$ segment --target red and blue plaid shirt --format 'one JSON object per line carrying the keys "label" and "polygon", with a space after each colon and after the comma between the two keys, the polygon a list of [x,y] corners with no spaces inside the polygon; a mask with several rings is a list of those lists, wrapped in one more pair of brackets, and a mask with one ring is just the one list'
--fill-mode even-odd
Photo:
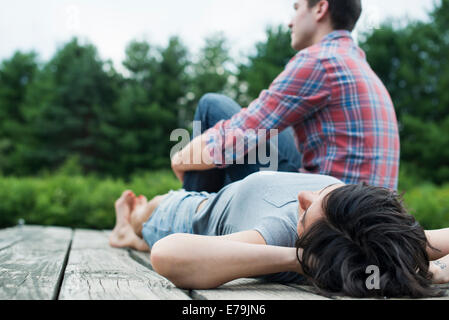
{"label": "red and blue plaid shirt", "polygon": [[263,91],[257,99],[229,120],[220,122],[213,128],[207,131],[208,139],[207,147],[217,167],[224,167],[223,163],[233,163],[236,150],[232,147],[236,136],[245,135],[247,139],[244,153],[250,151],[251,142],[259,141],[253,131],[276,129],[280,132],[292,125],[296,134],[296,143],[302,158],[302,167],[299,172],[328,175],[338,178],[348,184],[356,184],[363,181],[373,186],[397,189],[400,154],[400,145],[396,113],[390,96],[382,82],[367,63],[365,54],[353,41],[350,32],[338,30],[329,34],[319,43],[299,52],[288,64],[285,69],[274,81],[268,89]]}

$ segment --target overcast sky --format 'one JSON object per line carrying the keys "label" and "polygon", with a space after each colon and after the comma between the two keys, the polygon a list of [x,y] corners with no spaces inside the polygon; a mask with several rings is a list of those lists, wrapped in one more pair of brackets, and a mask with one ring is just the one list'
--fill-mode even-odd
{"label": "overcast sky", "polygon": [[[202,45],[204,38],[214,32],[222,31],[230,41],[233,57],[246,56],[256,42],[264,39],[266,25],[288,24],[293,14],[293,0],[174,0],[170,1],[158,0],[41,0],[37,1],[27,0],[0,0],[0,61],[11,56],[17,50],[35,50],[43,61],[50,59],[57,48],[76,35],[92,43],[98,48],[101,58],[113,60],[116,67],[120,69],[127,43],[133,39],[146,40],[155,45],[166,45],[170,35],[179,35],[194,54]],[[429,10],[433,7],[434,0],[364,0],[364,15],[359,25],[359,29],[378,25],[380,21],[389,16],[402,19],[406,16],[413,19],[425,19]]]}

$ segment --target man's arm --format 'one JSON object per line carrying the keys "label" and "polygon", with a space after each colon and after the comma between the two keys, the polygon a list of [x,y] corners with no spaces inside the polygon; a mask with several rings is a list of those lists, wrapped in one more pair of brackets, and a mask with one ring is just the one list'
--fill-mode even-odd
{"label": "man's arm", "polygon": [[[172,162],[172,168],[179,179],[185,171],[200,171],[212,169],[216,167],[224,167],[242,157],[262,142],[272,138],[271,130],[276,129],[278,134],[288,127],[299,123],[328,105],[331,95],[331,87],[324,68],[318,58],[303,53],[292,59],[283,72],[273,81],[268,90],[262,91],[259,97],[246,108],[228,120],[219,122],[207,131],[197,140],[193,140]],[[183,161],[181,165],[181,160],[188,160],[193,151],[198,156],[205,155],[199,164],[194,164],[190,161]],[[237,138],[245,142],[242,150],[236,156],[233,146]]]}
{"label": "man's arm", "polygon": [[[291,271],[301,273],[302,271],[296,257],[296,249],[255,244],[260,242],[250,234],[244,232],[230,237],[211,237],[186,234],[177,234],[169,236],[159,241],[153,246],[151,260],[154,270],[171,281],[180,288],[193,289],[210,289],[239,278],[253,277],[282,272],[287,272]],[[251,243],[247,243],[248,239]]]}
{"label": "man's arm", "polygon": [[184,173],[190,171],[203,171],[215,168],[215,166],[212,159],[207,151],[206,146],[206,135],[202,135],[195,138],[183,149],[179,152],[175,154],[171,160],[171,166],[173,171],[179,180],[182,182],[184,181]]}

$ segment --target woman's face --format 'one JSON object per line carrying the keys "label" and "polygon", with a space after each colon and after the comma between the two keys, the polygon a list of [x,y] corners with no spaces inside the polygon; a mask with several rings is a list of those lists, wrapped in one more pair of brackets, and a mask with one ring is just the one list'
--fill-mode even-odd
{"label": "woman's face", "polygon": [[324,212],[322,207],[323,203],[323,199],[330,193],[335,190],[344,186],[344,184],[334,184],[336,185],[331,185],[319,191],[314,192],[310,191],[303,191],[298,194],[299,206],[299,220],[297,228],[298,235],[301,236],[317,221],[324,217]]}

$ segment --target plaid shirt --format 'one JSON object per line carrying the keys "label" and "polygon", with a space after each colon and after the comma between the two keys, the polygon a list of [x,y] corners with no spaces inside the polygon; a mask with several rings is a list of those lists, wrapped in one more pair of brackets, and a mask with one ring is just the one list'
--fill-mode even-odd
{"label": "plaid shirt", "polygon": [[[400,145],[396,113],[389,94],[383,84],[367,63],[364,52],[353,42],[350,32],[339,30],[329,34],[319,43],[299,52],[288,64],[285,69],[272,83],[268,90],[264,90],[257,99],[229,120],[220,122],[206,132],[208,138],[207,147],[216,165],[222,167],[236,159],[236,148],[232,147],[237,136],[246,136],[245,146],[236,147],[247,154],[259,142],[257,132],[261,129],[276,129],[280,131],[292,126],[296,134],[296,143],[302,158],[302,167],[299,172],[334,176],[348,184],[356,184],[363,181],[375,186],[397,189],[400,152]],[[267,139],[271,138],[268,131]]]}

